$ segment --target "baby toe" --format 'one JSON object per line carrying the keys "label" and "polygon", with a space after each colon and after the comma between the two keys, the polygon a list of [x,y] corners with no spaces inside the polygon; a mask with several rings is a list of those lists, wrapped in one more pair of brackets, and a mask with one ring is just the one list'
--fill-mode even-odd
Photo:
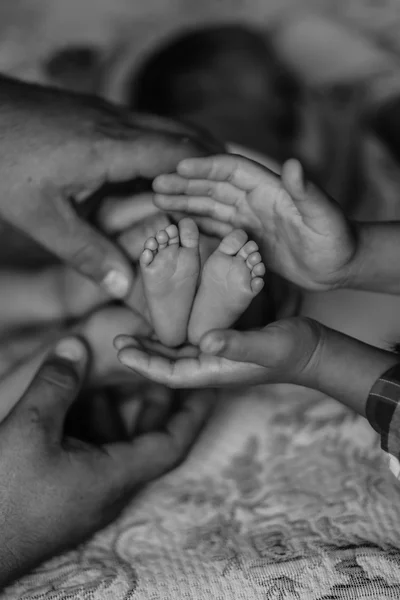
{"label": "baby toe", "polygon": [[249,256],[249,255],[253,253],[258,251],[258,245],[252,240],[251,240],[245,244],[241,249],[238,254],[246,261]]}
{"label": "baby toe", "polygon": [[158,250],[158,243],[156,239],[157,238],[151,237],[147,239],[144,245],[144,249],[148,249],[152,251],[154,251]]}
{"label": "baby toe", "polygon": [[261,262],[262,262],[262,258],[259,252],[253,252],[253,253],[249,255],[246,261],[246,263],[249,269],[251,269],[256,265]]}
{"label": "baby toe", "polygon": [[140,257],[140,264],[145,267],[151,264],[154,258],[154,254],[152,250],[148,249],[145,249],[142,253]]}
{"label": "baby toe", "polygon": [[179,232],[181,244],[183,247],[190,248],[195,248],[199,246],[199,232],[198,228],[196,224],[192,219],[188,218],[183,218],[179,223]]}
{"label": "baby toe", "polygon": [[260,262],[253,267],[252,272],[252,277],[264,277],[266,270],[265,265],[261,262]]}
{"label": "baby toe", "polygon": [[169,237],[166,231],[162,230],[158,232],[157,231],[156,238],[159,244],[159,248],[158,249],[159,251],[164,250],[167,246],[169,241]]}
{"label": "baby toe", "polygon": [[236,255],[247,242],[248,237],[245,231],[240,229],[236,229],[226,236],[221,242],[218,248],[220,252],[230,255]]}
{"label": "baby toe", "polygon": [[168,236],[168,244],[175,244],[179,243],[179,232],[177,227],[175,224],[171,224],[166,228],[166,232]]}
{"label": "baby toe", "polygon": [[169,238],[168,234],[165,230],[161,230],[157,232],[156,236],[156,240],[157,240],[159,244],[163,244],[167,243]]}
{"label": "baby toe", "polygon": [[264,280],[260,277],[256,277],[251,280],[251,287],[252,291],[254,294],[258,294],[262,289],[264,286]]}

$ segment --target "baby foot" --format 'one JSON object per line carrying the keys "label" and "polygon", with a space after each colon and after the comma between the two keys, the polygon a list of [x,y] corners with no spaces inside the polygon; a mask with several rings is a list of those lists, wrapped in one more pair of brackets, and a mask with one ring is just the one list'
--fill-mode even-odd
{"label": "baby foot", "polygon": [[144,290],[152,322],[156,335],[163,344],[173,347],[181,344],[186,340],[188,322],[197,286],[200,268],[199,239],[199,231],[193,220],[186,218],[180,221],[178,225],[170,225],[146,241],[144,250],[140,259]]}
{"label": "baby foot", "polygon": [[265,273],[265,268],[260,255],[257,244],[253,241],[247,241],[248,235],[242,230],[235,230],[222,240],[218,247],[205,264],[201,276],[201,281],[192,310],[188,328],[188,337],[190,342],[197,345],[203,335],[214,328],[222,329],[231,326],[245,310],[253,299],[263,288],[264,283],[262,278]]}
{"label": "baby foot", "polygon": [[187,159],[178,165],[176,174],[162,175],[156,178],[153,184],[156,205],[167,211],[177,211],[197,215],[199,219],[209,218],[245,229],[259,241],[269,269],[301,287],[319,291],[340,285],[347,275],[346,271],[355,251],[355,236],[340,207],[321,190],[304,180],[303,170],[299,162],[291,159],[283,165],[281,177],[262,165],[236,155],[220,155],[212,157]]}
{"label": "baby foot", "polygon": [[117,243],[123,248],[132,261],[136,262],[138,261],[143,250],[144,245],[147,239],[153,235],[154,231],[158,231],[165,230],[171,223],[171,221],[165,213],[157,212],[136,223],[131,227],[124,230],[117,239]]}

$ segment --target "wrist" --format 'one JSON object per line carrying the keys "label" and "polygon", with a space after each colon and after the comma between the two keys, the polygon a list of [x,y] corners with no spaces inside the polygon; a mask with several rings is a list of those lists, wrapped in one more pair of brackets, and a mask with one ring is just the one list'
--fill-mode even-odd
{"label": "wrist", "polygon": [[318,390],[328,396],[335,398],[361,415],[365,416],[367,399],[371,388],[380,375],[398,362],[399,357],[394,354],[369,345],[330,329],[311,319],[302,319],[302,327],[308,327],[308,339],[306,352],[307,360],[294,376],[293,383]]}
{"label": "wrist", "polygon": [[339,289],[354,288],[362,270],[362,265],[366,240],[365,241],[366,233],[364,224],[356,221],[350,221],[348,222],[349,247],[349,255],[347,260],[337,271],[334,285],[331,286],[331,289]]}
{"label": "wrist", "polygon": [[363,223],[353,221],[353,226],[355,242],[355,249],[351,261],[348,263],[341,287],[344,288],[357,289],[361,285],[366,253],[368,247],[370,242],[369,237],[369,228]]}
{"label": "wrist", "polygon": [[296,355],[293,360],[294,368],[291,382],[302,386],[317,389],[318,377],[318,367],[323,351],[326,328],[316,320],[306,317],[296,317],[291,321],[295,324],[296,330],[294,338],[295,340]]}

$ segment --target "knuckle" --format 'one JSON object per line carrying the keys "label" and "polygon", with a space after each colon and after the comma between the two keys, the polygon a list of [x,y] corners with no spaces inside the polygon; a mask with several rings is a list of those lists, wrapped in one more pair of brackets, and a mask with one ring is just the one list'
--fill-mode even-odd
{"label": "knuckle", "polygon": [[31,406],[27,409],[26,414],[26,420],[29,425],[33,427],[35,427],[42,424],[43,419],[41,411],[39,407],[35,406]]}
{"label": "knuckle", "polygon": [[68,257],[71,263],[73,263],[79,271],[89,274],[95,278],[100,278],[103,274],[103,267],[107,253],[106,249],[100,239],[95,243],[90,239],[79,241],[78,245],[70,249]]}
{"label": "knuckle", "polygon": [[295,317],[286,321],[283,325],[291,339],[291,353],[296,357],[299,367],[299,371],[304,372],[310,369],[318,358],[324,342],[324,328],[319,322],[307,317]]}
{"label": "knuckle", "polygon": [[58,360],[54,360],[48,362],[40,371],[38,374],[38,380],[50,391],[56,388],[60,390],[67,391],[75,390],[79,384],[79,378],[78,374],[72,365],[66,362]]}

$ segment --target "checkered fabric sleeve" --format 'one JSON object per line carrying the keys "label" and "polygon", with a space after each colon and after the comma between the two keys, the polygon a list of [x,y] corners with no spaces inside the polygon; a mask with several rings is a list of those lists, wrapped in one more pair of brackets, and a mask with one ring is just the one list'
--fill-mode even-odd
{"label": "checkered fabric sleeve", "polygon": [[366,407],[366,415],[368,420],[371,425],[381,436],[381,447],[388,454],[389,468],[398,480],[400,477],[400,364],[397,364],[382,375],[374,384],[369,394]]}

